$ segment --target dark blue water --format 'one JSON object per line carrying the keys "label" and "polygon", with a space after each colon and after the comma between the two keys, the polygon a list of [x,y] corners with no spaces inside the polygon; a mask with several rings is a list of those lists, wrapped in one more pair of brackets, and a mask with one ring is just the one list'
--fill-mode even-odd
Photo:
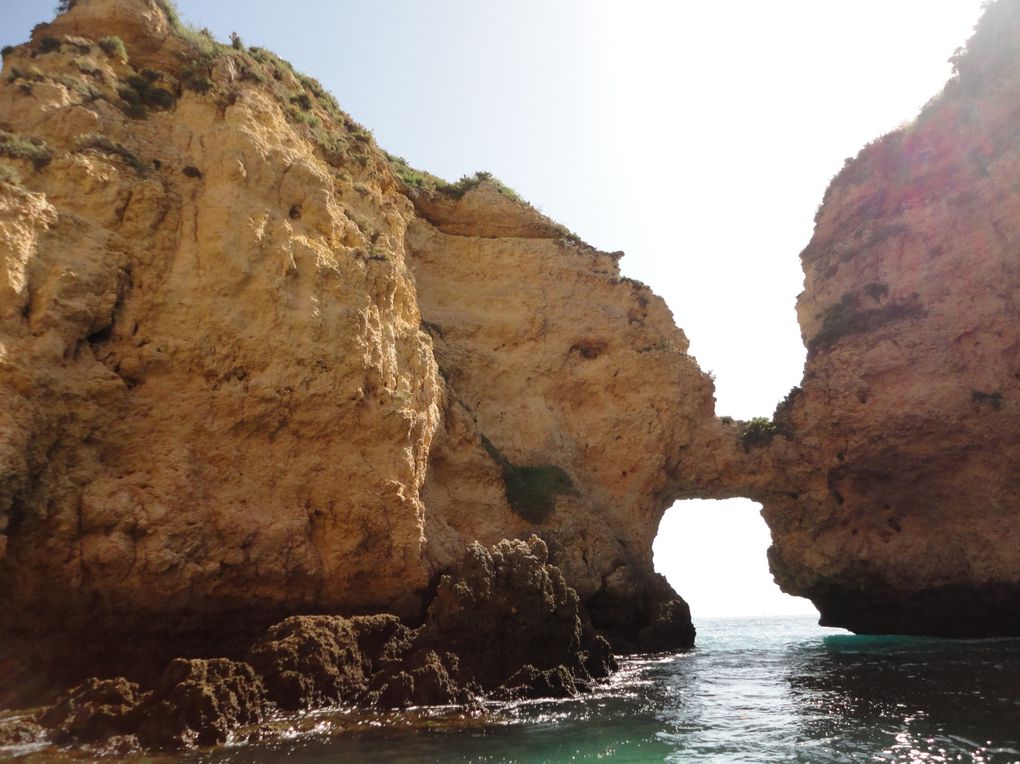
{"label": "dark blue water", "polygon": [[[195,762],[588,762],[1020,762],[1020,640],[959,641],[894,637],[861,637],[815,626],[811,617],[706,620],[699,623],[699,647],[684,655],[648,656],[624,661],[620,672],[598,693],[578,700],[502,705],[470,717],[456,711],[423,711],[389,715],[323,713],[277,723],[290,737],[270,743],[238,745],[183,758]],[[37,761],[53,761],[53,752],[46,752]]]}

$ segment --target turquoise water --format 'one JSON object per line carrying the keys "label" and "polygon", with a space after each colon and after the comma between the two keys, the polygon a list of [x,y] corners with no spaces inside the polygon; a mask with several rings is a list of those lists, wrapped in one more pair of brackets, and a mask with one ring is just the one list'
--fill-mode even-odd
{"label": "turquoise water", "polygon": [[839,630],[817,628],[812,617],[704,620],[699,623],[698,648],[689,654],[629,659],[605,689],[591,697],[561,702],[535,702],[494,708],[481,717],[467,720],[447,713],[356,718],[324,714],[304,719],[302,726],[314,729],[284,742],[261,746],[249,745],[191,759],[220,762],[568,762],[1020,762],[1020,640],[959,641],[894,637],[858,637]]}
{"label": "turquoise water", "polygon": [[[859,637],[837,630],[818,628],[811,617],[700,620],[697,650],[686,654],[627,658],[609,684],[593,695],[575,700],[500,705],[469,717],[455,710],[432,710],[384,715],[325,712],[276,723],[288,736],[273,742],[241,744],[175,759],[193,762],[387,762],[392,763],[455,762],[1020,762],[1020,640],[959,641],[894,637]],[[39,752],[30,761],[56,761],[52,751]]]}

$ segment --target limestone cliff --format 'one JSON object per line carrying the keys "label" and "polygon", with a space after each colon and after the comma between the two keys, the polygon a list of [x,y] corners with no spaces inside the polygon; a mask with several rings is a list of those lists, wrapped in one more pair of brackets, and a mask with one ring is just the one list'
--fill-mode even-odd
{"label": "limestone cliff", "polygon": [[622,637],[649,624],[669,590],[652,573],[651,547],[662,513],[674,498],[668,477],[679,471],[691,482],[707,455],[694,446],[715,428],[711,382],[686,355],[687,343],[662,300],[642,284],[620,277],[617,254],[606,254],[564,237],[561,231],[519,214],[513,217],[517,229],[490,224],[500,210],[516,206],[494,183],[484,182],[437,215],[427,195],[417,195],[421,216],[408,227],[407,241],[425,325],[430,331],[444,384],[444,410],[424,489],[429,558],[442,567],[472,538],[488,543],[537,528],[550,545],[553,559],[587,603],[595,623]]}
{"label": "limestone cliff", "polygon": [[440,574],[459,560],[465,545],[540,533],[598,627],[653,647],[689,644],[694,637],[686,607],[651,568],[651,544],[662,512],[674,497],[712,479],[713,452],[697,444],[722,442],[709,378],[699,371],[663,302],[642,285],[619,277],[618,256],[594,251],[484,177],[455,187],[415,188],[398,177],[400,170],[317,84],[265,50],[221,45],[180,25],[159,0],[78,0],[51,24],[37,27],[30,42],[5,52],[0,94],[0,577],[1,630],[30,637],[54,628],[133,636],[252,632],[289,613],[393,612],[412,620],[422,614]]}
{"label": "limestone cliff", "polygon": [[1020,118],[1020,66],[1014,53],[1020,36],[1020,4],[1011,1],[990,5],[968,49],[956,57],[958,74],[913,123],[867,146],[834,180],[819,211],[814,236],[802,255],[807,284],[797,306],[808,356],[803,384],[776,413],[780,433],[757,458],[763,462],[756,493],[773,534],[771,566],[784,590],[813,599],[825,622],[857,631],[960,635],[1020,635],[1020,267],[1020,153],[1015,137]]}
{"label": "limestone cliff", "polygon": [[[279,62],[265,55],[204,53],[173,30],[157,4],[122,0],[82,2],[6,56],[0,103],[6,158],[24,178],[24,189],[8,183],[1,188],[3,212],[3,457],[0,463],[4,607],[19,614],[19,629],[53,617],[140,625],[264,614],[303,608],[407,608],[408,593],[427,584],[420,491],[439,414],[436,369],[405,260],[402,238],[413,213],[367,136]],[[299,118],[321,114],[345,148],[332,167]],[[113,33],[121,39],[127,55],[96,41]],[[280,93],[303,94],[310,108],[289,106]],[[19,157],[25,143],[39,150],[34,162]]]}

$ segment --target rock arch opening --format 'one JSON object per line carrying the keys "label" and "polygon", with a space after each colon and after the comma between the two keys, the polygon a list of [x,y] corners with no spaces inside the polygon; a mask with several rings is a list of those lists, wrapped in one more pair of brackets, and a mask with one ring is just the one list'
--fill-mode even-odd
{"label": "rock arch opening", "polygon": [[744,497],[721,500],[685,500],[676,502],[663,515],[653,546],[654,567],[689,604],[694,620],[713,617],[780,615],[819,615],[809,600],[784,594],[776,584],[769,569],[766,553],[771,541],[770,531],[760,513],[761,505]]}

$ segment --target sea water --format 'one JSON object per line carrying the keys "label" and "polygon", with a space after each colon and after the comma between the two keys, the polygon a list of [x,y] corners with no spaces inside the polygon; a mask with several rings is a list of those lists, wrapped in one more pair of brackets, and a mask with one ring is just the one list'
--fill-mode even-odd
{"label": "sea water", "polygon": [[204,761],[317,762],[593,762],[1020,762],[1020,640],[964,641],[901,637],[868,637],[816,626],[812,617],[709,619],[698,622],[698,646],[689,653],[627,658],[611,681],[591,696],[556,702],[531,702],[496,706],[470,719],[450,712],[425,712],[353,719],[326,713],[305,721],[313,729],[281,743],[224,750]]}
{"label": "sea water", "polygon": [[715,619],[698,621],[698,648],[686,653],[639,656],[622,660],[620,671],[595,693],[575,699],[494,705],[471,715],[455,709],[421,709],[387,715],[326,711],[276,723],[285,738],[265,743],[238,744],[175,759],[193,762],[388,762],[394,764],[436,762],[1020,762],[1020,639],[966,641],[887,636],[871,637],[817,627],[811,617]]}

